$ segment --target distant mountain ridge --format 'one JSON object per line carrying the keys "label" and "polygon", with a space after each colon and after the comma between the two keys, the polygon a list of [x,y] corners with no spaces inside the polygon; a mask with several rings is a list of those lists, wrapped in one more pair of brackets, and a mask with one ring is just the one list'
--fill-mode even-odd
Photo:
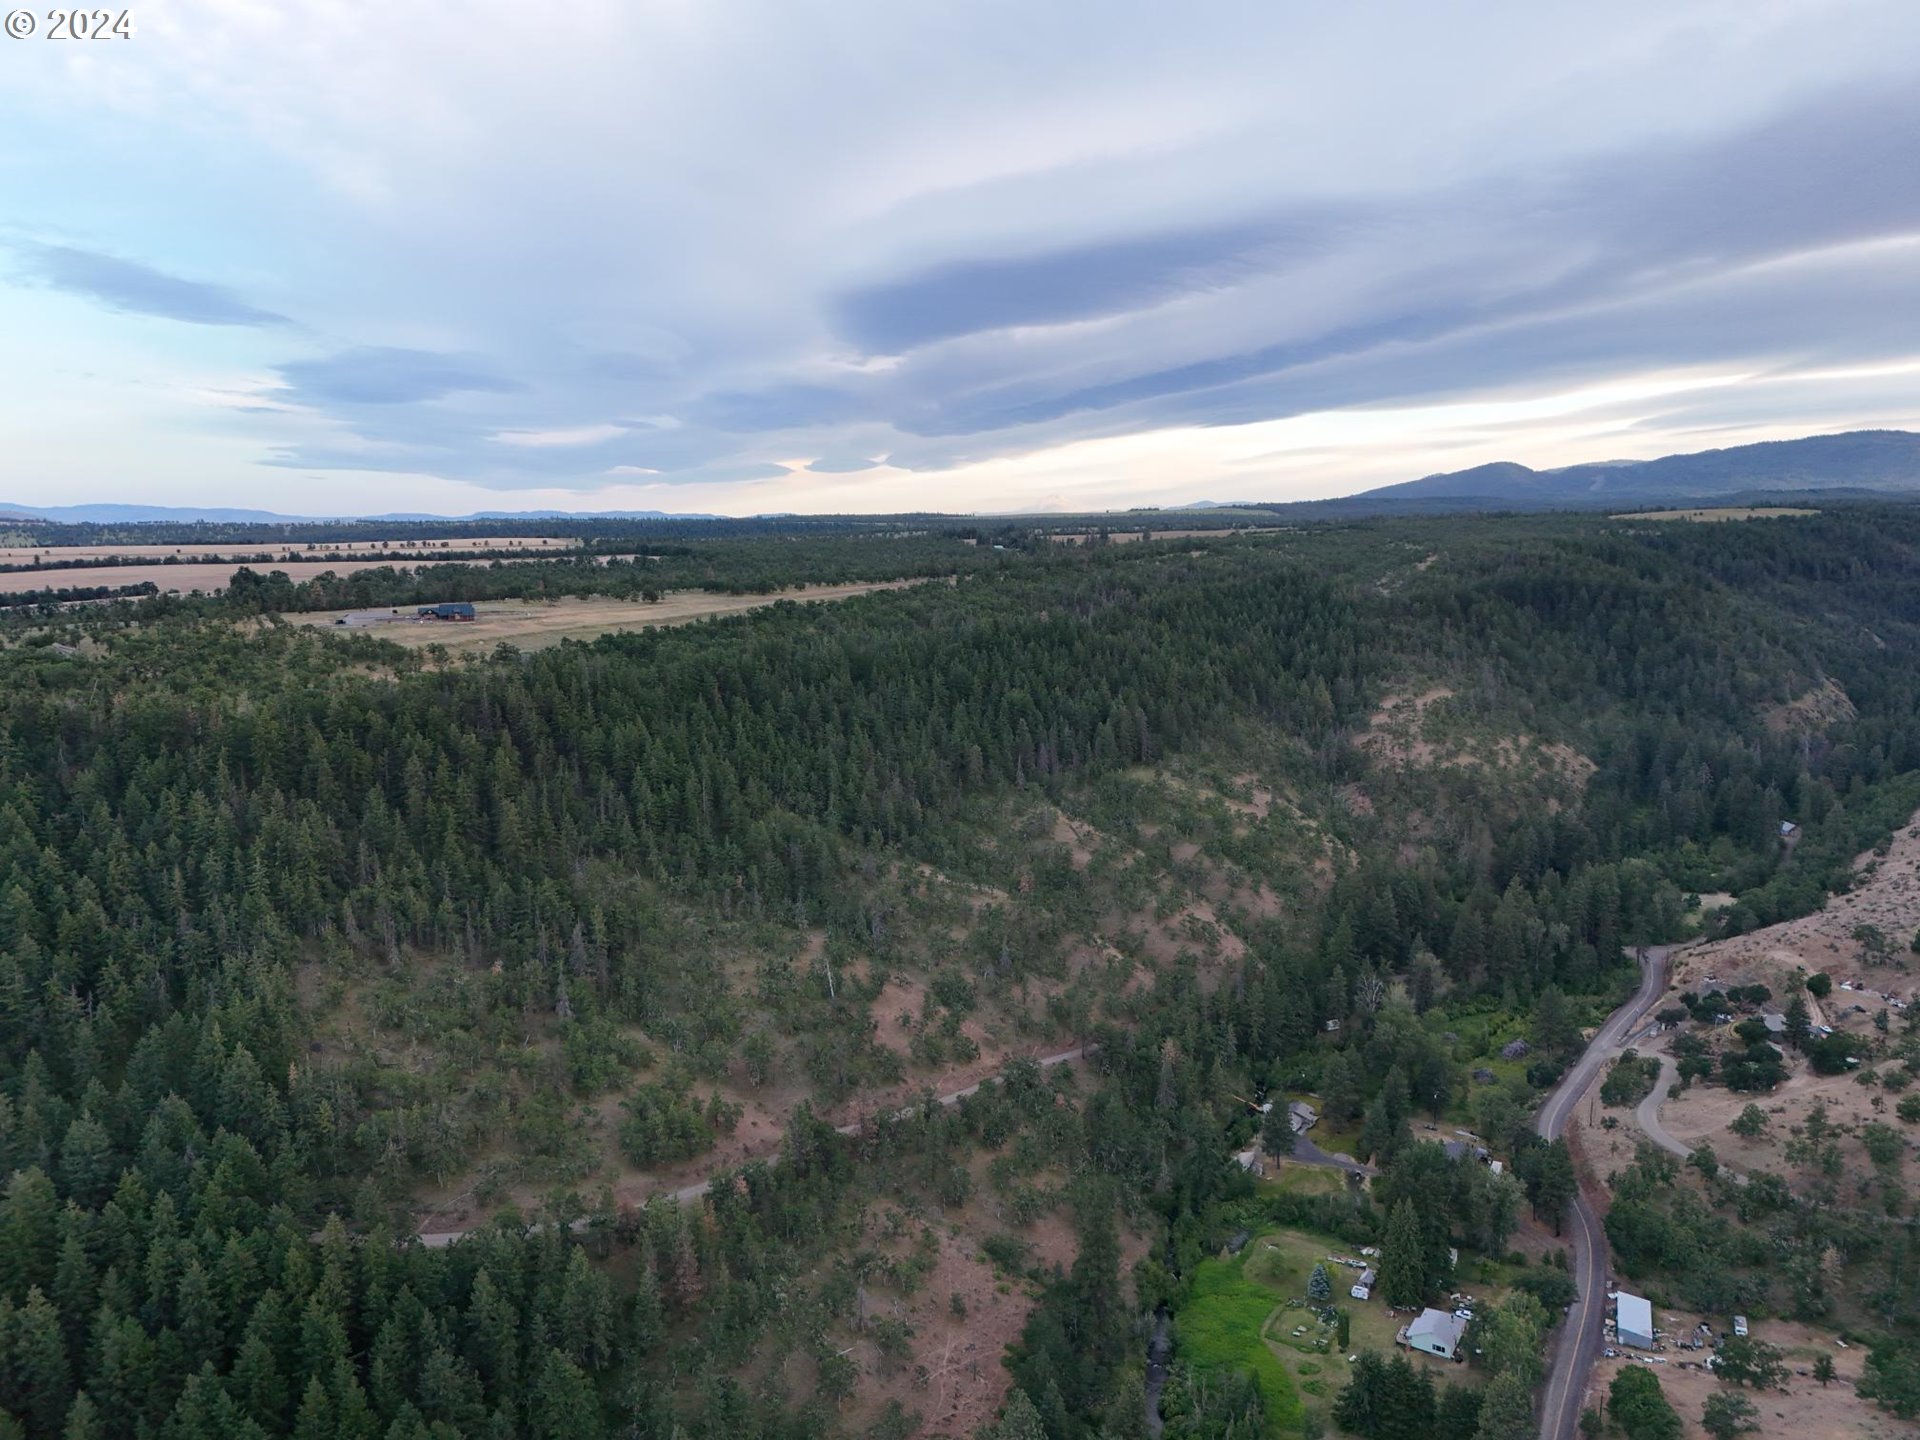
{"label": "distant mountain ridge", "polygon": [[1363,501],[1460,500],[1546,508],[1609,506],[1620,502],[1653,503],[1786,493],[1920,494],[1920,433],[1874,429],[1667,456],[1647,461],[1609,461],[1539,471],[1515,462],[1496,462],[1369,490],[1351,498]]}

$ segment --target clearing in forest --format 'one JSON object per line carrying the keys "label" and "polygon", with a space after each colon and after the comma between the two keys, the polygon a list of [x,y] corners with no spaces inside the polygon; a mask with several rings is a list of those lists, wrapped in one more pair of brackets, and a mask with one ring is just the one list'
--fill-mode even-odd
{"label": "clearing in forest", "polygon": [[[569,639],[587,641],[605,634],[682,624],[701,619],[746,612],[782,601],[824,602],[921,583],[915,579],[802,587],[763,594],[727,594],[703,591],[668,592],[659,602],[595,597],[537,601],[479,602],[475,621],[418,621],[404,618],[419,607],[411,605],[396,606],[402,619],[370,627],[379,638],[416,648],[438,643],[453,651],[487,648],[504,641],[523,649],[541,649]],[[362,634],[369,626],[335,627],[342,612],[327,612],[298,618],[298,624]]]}
{"label": "clearing in forest", "polygon": [[1817,510],[1795,507],[1717,507],[1707,508],[1637,512],[1614,515],[1608,518],[1619,520],[1688,521],[1707,523],[1756,519],[1801,517],[1819,514]]}

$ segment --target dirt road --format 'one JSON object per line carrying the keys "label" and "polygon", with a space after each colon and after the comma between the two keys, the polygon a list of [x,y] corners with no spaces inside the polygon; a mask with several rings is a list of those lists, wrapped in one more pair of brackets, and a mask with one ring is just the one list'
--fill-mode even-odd
{"label": "dirt road", "polygon": [[[428,1248],[446,1248],[481,1226],[483,1221],[460,1229],[419,1233],[418,1242]],[[1036,1063],[1044,1070],[1081,1058],[1097,1047],[1084,1045],[1040,1058]],[[669,1193],[677,1202],[686,1203],[702,1198],[710,1188],[711,1179],[707,1178]],[[938,1097],[938,1104],[950,1106],[978,1092],[986,1081],[981,1081]],[[849,1136],[859,1134],[863,1126],[858,1122],[836,1127],[837,1133]],[[919,1110],[918,1105],[904,1107],[892,1114],[895,1119],[906,1119]],[[589,1222],[583,1217],[572,1222],[570,1229],[584,1230]],[[763,1157],[763,1164],[778,1164],[778,1151]]]}
{"label": "dirt road", "polygon": [[[1589,1374],[1601,1347],[1608,1262],[1604,1230],[1583,1192],[1576,1191],[1570,1215],[1571,1273],[1579,1292],[1561,1327],[1548,1378],[1539,1433],[1541,1440],[1573,1440]],[[1559,1137],[1570,1115],[1603,1066],[1665,990],[1669,956],[1674,947],[1657,946],[1641,950],[1642,982],[1633,996],[1607,1019],[1582,1055],[1542,1107],[1536,1119],[1536,1132],[1548,1141]]]}

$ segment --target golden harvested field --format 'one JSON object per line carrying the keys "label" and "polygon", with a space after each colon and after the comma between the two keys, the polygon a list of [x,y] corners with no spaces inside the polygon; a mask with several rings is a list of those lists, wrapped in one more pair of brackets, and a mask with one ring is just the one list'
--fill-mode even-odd
{"label": "golden harvested field", "polygon": [[1688,521],[1707,523],[1755,519],[1809,516],[1820,513],[1814,509],[1787,507],[1726,507],[1679,510],[1638,512],[1614,515],[1609,518],[1617,520]]}
{"label": "golden harvested field", "polygon": [[[403,570],[465,558],[460,552],[451,555],[399,549],[357,556],[343,554],[334,559],[293,561],[236,559],[168,564],[153,563],[105,566],[44,566],[29,570],[0,572],[0,595],[36,590],[93,587],[121,587],[151,581],[164,592],[211,593],[225,590],[235,571],[245,565],[260,573],[283,572],[294,582],[303,582],[328,573],[342,576],[387,566]],[[593,557],[601,564],[611,559],[634,560],[634,555]]]}
{"label": "golden harvested field", "polygon": [[37,547],[0,546],[0,563],[20,563],[39,558],[46,566],[109,559],[142,560],[176,556],[184,560],[212,557],[226,558],[271,555],[278,560],[290,555],[379,556],[389,558],[442,551],[465,553],[490,550],[523,549],[531,553],[569,549],[579,544],[578,540],[561,537],[463,537],[438,539],[397,538],[387,541],[317,542],[296,545],[240,542],[202,545],[129,544]]}
{"label": "golden harvested field", "polygon": [[489,648],[505,640],[522,649],[542,649],[568,639],[589,640],[603,634],[668,626],[755,610],[785,599],[803,603],[831,601],[922,583],[918,579],[815,586],[763,595],[732,595],[698,591],[669,592],[660,602],[598,598],[571,598],[542,602],[501,601],[477,603],[478,618],[472,622],[400,621],[382,624],[335,626],[343,611],[288,618],[305,625],[354,634],[371,634],[415,649],[438,643],[453,651]]}

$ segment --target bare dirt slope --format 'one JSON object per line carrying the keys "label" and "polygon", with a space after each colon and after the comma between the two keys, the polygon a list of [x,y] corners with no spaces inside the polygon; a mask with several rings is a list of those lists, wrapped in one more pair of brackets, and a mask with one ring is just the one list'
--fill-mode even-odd
{"label": "bare dirt slope", "polygon": [[[1679,959],[1674,981],[1683,990],[1704,990],[1710,981],[1726,984],[1756,981],[1770,985],[1778,996],[1785,994],[1782,983],[1797,969],[1830,975],[1836,986],[1825,1005],[1826,1022],[1840,1028],[1856,1028],[1849,1020],[1869,1020],[1889,992],[1904,1001],[1918,986],[1908,945],[1920,925],[1920,820],[1919,816],[1893,835],[1885,856],[1864,855],[1855,860],[1857,882],[1853,891],[1832,897],[1820,911],[1743,935],[1688,950]],[[1891,955],[1877,958],[1856,934],[1862,927],[1874,927],[1890,942]],[[1866,992],[1838,987],[1867,985]]]}

